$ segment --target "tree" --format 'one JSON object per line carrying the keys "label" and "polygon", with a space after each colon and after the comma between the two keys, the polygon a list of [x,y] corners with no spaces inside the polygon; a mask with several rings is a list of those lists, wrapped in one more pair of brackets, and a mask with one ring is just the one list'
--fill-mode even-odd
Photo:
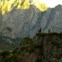
{"label": "tree", "polygon": [[41,27],[39,30],[39,33],[41,33]]}
{"label": "tree", "polygon": [[48,33],[50,33],[50,29],[49,28]]}

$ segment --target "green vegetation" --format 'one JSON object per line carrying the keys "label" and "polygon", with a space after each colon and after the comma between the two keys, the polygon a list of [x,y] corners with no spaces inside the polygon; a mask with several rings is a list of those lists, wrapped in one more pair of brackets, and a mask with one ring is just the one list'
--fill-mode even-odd
{"label": "green vegetation", "polygon": [[5,51],[0,53],[0,62],[61,62],[62,58],[61,60],[62,56],[62,33],[40,33],[40,30],[39,33],[38,33],[32,38],[27,37],[23,38],[23,40],[21,42],[20,46],[16,48],[12,49],[14,50]]}

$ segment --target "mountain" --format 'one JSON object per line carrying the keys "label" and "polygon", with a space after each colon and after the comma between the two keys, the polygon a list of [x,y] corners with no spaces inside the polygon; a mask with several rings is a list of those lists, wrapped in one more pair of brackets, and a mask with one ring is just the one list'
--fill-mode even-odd
{"label": "mountain", "polygon": [[23,39],[21,43],[19,48],[15,48],[15,49],[3,52],[0,52],[0,62],[62,62],[62,33],[57,34],[59,33],[38,33],[32,38],[27,37],[23,38]]}
{"label": "mountain", "polygon": [[42,29],[42,32],[48,32],[49,28],[51,32],[62,32],[62,6],[60,5],[56,6],[58,7],[53,8],[49,8],[48,10],[44,12],[40,12],[35,6],[31,6],[30,9],[24,10],[17,10],[14,8],[12,12],[11,10],[11,12],[4,15],[0,14],[0,33],[5,36],[6,36],[13,38],[17,38],[15,37],[19,38],[18,37],[22,38],[28,36],[32,37],[37,33],[40,28]]}

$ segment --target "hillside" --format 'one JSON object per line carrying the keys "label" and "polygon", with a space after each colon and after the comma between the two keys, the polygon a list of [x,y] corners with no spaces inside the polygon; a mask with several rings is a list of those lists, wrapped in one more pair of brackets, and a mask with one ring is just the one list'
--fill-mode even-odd
{"label": "hillside", "polygon": [[19,45],[22,39],[20,38],[13,39],[9,37],[5,36],[2,36],[0,33],[0,52],[3,51],[5,51],[10,50],[14,48],[19,47]]}
{"label": "hillside", "polygon": [[3,52],[0,53],[0,62],[62,62],[62,33],[39,33],[41,32],[37,33],[33,38],[26,37],[24,38],[23,39],[21,43],[19,48],[16,48],[12,50]]}

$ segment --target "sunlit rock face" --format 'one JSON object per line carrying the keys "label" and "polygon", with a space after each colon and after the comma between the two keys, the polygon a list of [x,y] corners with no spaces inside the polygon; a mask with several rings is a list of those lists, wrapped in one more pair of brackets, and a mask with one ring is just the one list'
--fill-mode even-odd
{"label": "sunlit rock face", "polygon": [[42,12],[46,11],[48,9],[48,5],[47,7],[46,3],[41,2],[41,0],[30,0],[32,1],[28,0],[0,0],[0,11],[3,15],[11,11],[16,7],[16,9],[21,9],[22,10],[29,9],[31,5],[35,6],[37,8]]}
{"label": "sunlit rock face", "polygon": [[43,12],[39,11],[35,6],[31,6],[30,9],[22,10],[13,9],[11,12],[4,15],[0,14],[0,33],[5,36],[8,36],[13,38],[18,37],[23,37],[28,36],[32,37],[38,32],[41,27],[43,33],[44,32],[48,32],[49,29],[51,32],[62,32],[62,5],[61,7],[60,5],[52,9],[49,8],[47,11]]}

